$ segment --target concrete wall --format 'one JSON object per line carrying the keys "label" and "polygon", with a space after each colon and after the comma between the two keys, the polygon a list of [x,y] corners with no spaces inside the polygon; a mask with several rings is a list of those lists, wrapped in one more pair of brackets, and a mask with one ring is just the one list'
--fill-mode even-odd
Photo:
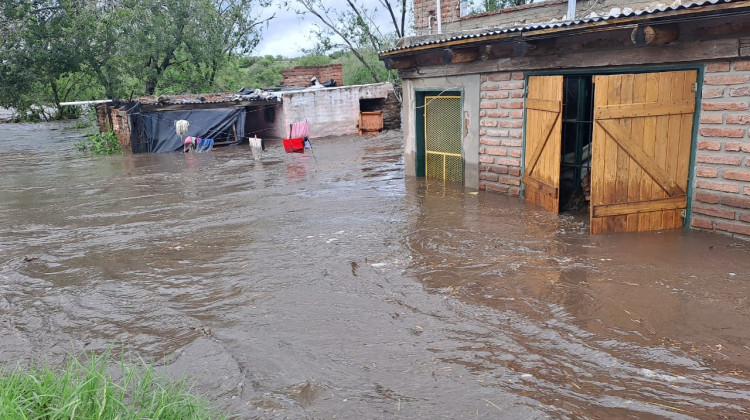
{"label": "concrete wall", "polygon": [[341,64],[332,64],[323,66],[309,66],[297,67],[282,71],[282,86],[289,86],[306,87],[311,85],[310,83],[313,76],[317,77],[318,81],[322,83],[328,80],[332,79],[336,81],[336,86],[344,86],[343,77],[343,68]]}
{"label": "concrete wall", "polygon": [[463,129],[462,150],[464,158],[464,185],[469,188],[479,189],[479,145],[480,129],[479,125],[480,107],[480,76],[477,74],[460,76],[404,80],[403,93],[404,112],[402,112],[402,124],[405,140],[405,171],[407,176],[416,176],[416,160],[417,156],[416,137],[415,109],[416,91],[421,90],[429,90],[436,91],[460,89],[463,97],[463,117],[464,125]]}
{"label": "concrete wall", "polygon": [[707,63],[703,84],[697,150],[694,171],[692,217],[691,226],[695,228],[706,229],[750,236],[750,112],[750,59]]}
{"label": "concrete wall", "polygon": [[313,89],[283,93],[282,98],[283,104],[276,114],[276,128],[275,136],[280,137],[289,137],[289,124],[307,120],[310,125],[310,138],[357,134],[360,108],[358,100],[379,98],[386,99],[389,93],[394,91],[391,83],[381,83],[379,84]]}

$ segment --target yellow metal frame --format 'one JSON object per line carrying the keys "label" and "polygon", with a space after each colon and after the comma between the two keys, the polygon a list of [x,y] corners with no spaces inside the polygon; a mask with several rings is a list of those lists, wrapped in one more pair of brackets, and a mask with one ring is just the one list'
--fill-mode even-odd
{"label": "yellow metal frame", "polygon": [[[461,150],[461,96],[425,96],[425,117],[424,121],[425,139],[425,176],[436,178],[440,178],[439,174],[431,173],[430,169],[431,155],[435,158],[442,160],[440,163],[442,178],[444,182],[448,180],[449,173],[452,175],[451,180],[463,182],[463,166],[462,153],[458,153],[448,150],[455,149]],[[444,113],[447,118],[443,121],[437,121],[438,127],[430,127],[429,109],[432,104],[441,104],[447,100],[453,102],[435,110],[436,114]],[[437,130],[437,149],[443,150],[431,150],[429,146],[436,146],[430,144],[430,140],[432,140],[434,135],[431,130]],[[457,168],[449,168],[448,163],[449,157],[459,158],[459,164]],[[458,131],[458,141],[456,145],[455,139],[451,137],[451,130],[455,131],[457,127]],[[456,120],[451,120],[452,115],[448,113],[455,110],[449,108],[454,108],[458,111]],[[449,136],[442,139],[440,137],[445,134]]]}

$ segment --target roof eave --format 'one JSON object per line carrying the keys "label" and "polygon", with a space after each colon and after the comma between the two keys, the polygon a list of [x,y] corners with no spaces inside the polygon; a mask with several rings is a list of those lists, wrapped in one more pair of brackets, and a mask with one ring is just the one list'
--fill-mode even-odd
{"label": "roof eave", "polygon": [[464,47],[491,42],[518,39],[529,40],[570,35],[598,30],[618,29],[632,25],[648,22],[665,22],[675,23],[699,16],[708,18],[731,10],[735,11],[745,9],[745,13],[750,13],[750,1],[738,1],[718,4],[710,3],[667,11],[633,13],[627,16],[615,17],[601,17],[581,20],[550,23],[551,27],[535,28],[531,24],[524,27],[501,28],[482,34],[470,35],[456,39],[450,38],[399,49],[384,51],[379,54],[380,59],[394,58],[426,52],[442,48],[455,47]]}

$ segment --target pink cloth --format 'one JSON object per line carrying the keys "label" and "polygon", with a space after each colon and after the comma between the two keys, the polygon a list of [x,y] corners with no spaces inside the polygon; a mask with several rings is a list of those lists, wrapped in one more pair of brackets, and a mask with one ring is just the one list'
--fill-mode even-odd
{"label": "pink cloth", "polygon": [[306,120],[301,122],[291,124],[291,128],[290,137],[294,138],[303,137],[301,138],[309,137],[309,124]]}
{"label": "pink cloth", "polygon": [[192,145],[193,137],[189,136],[185,138],[183,148],[183,152],[184,152],[188,151],[191,147]]}

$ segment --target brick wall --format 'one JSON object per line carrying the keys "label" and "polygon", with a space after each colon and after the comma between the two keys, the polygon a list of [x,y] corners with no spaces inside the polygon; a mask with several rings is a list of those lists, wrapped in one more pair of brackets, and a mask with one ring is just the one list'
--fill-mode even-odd
{"label": "brick wall", "polygon": [[[437,34],[437,16],[435,12],[436,8],[436,0],[414,0],[414,22],[416,33],[421,36],[429,33],[429,16],[433,14],[432,27],[432,33]],[[459,20],[460,16],[460,0],[441,0],[441,25],[450,24]]]}
{"label": "brick wall", "polygon": [[480,112],[479,189],[500,192],[515,195],[520,195],[521,175],[521,161],[523,141],[523,117],[524,74],[519,72],[503,72],[481,75]]}
{"label": "brick wall", "polygon": [[100,104],[95,107],[97,118],[98,128],[99,126],[99,132],[106,132],[111,130],[108,108],[109,106],[106,104]]}
{"label": "brick wall", "polygon": [[[499,10],[460,17],[460,0],[441,0],[443,32],[455,32],[483,28],[483,29],[503,26],[527,24],[537,22],[546,22],[552,19],[560,19],[567,14],[567,0],[554,0],[536,1],[529,4]],[[635,10],[653,9],[660,1],[654,0],[576,0],[576,12],[579,18],[594,12],[601,16],[607,13],[613,8],[620,8],[629,7]],[[428,35],[428,17],[430,13],[434,14],[436,7],[436,0],[414,0],[414,24],[416,35]],[[437,25],[436,20],[433,20],[433,34],[435,34]]]}
{"label": "brick wall", "polygon": [[119,109],[115,106],[106,104],[100,104],[95,107],[99,132],[104,132],[113,131],[118,139],[118,142],[124,151],[128,152],[132,151],[131,142],[131,134],[128,115],[124,111]]}
{"label": "brick wall", "polygon": [[282,86],[310,86],[310,82],[313,76],[317,77],[318,81],[322,83],[328,80],[332,79],[336,81],[336,86],[344,86],[342,64],[330,64],[332,65],[320,66],[294,67],[295,68],[282,71]]}
{"label": "brick wall", "polygon": [[715,230],[735,234],[750,236],[750,111],[750,60],[746,61],[726,61],[707,64],[704,81],[696,157],[691,226],[695,228]]}
{"label": "brick wall", "polygon": [[132,151],[131,140],[131,133],[130,129],[129,118],[125,111],[110,106],[110,111],[112,118],[112,130],[118,139],[118,142],[124,151],[128,152]]}

